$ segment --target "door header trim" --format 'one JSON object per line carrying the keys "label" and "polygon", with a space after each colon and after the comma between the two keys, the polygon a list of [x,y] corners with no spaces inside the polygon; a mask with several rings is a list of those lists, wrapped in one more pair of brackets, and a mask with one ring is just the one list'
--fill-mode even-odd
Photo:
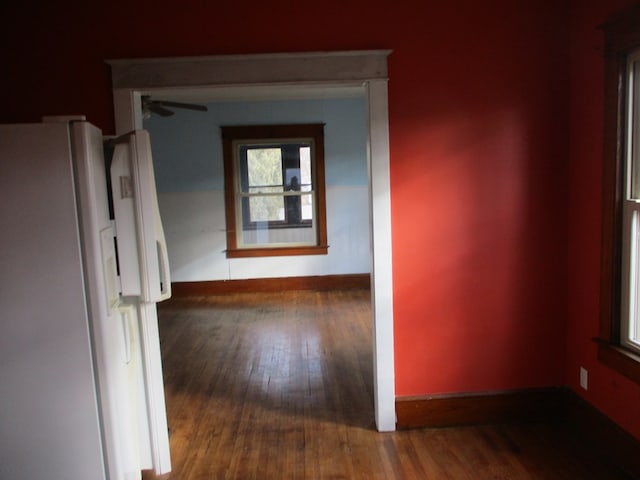
{"label": "door header trim", "polygon": [[112,71],[113,89],[129,88],[142,89],[148,88],[183,87],[208,85],[261,84],[311,82],[327,82],[351,80],[363,81],[388,78],[387,65],[387,57],[391,54],[392,50],[365,50],[359,51],[283,53],[189,57],[144,58],[138,59],[118,59],[106,60]]}

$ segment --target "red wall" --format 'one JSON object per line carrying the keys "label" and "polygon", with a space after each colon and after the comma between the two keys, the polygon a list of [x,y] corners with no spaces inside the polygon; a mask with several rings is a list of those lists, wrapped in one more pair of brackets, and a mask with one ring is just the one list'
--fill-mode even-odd
{"label": "red wall", "polygon": [[[578,126],[584,106],[575,94],[569,98],[570,74],[581,70],[581,64],[570,69],[569,52],[580,41],[574,27],[573,44],[569,41],[569,5],[553,0],[430,1],[330,0],[323,2],[295,2],[290,0],[211,2],[199,0],[142,2],[122,1],[6,2],[1,8],[0,52],[8,65],[0,79],[0,122],[35,121],[43,114],[84,113],[107,132],[113,131],[109,69],[103,60],[112,58],[391,48],[389,91],[397,395],[403,396],[451,392],[489,391],[565,384],[567,372],[573,385],[576,364],[585,364],[592,373],[591,400],[611,413],[616,407],[602,402],[614,381],[594,365],[591,329],[597,306],[579,302],[584,291],[594,303],[597,263],[597,215],[582,212],[568,224],[569,126],[591,144],[599,133],[596,119]],[[587,170],[571,169],[572,199],[577,199],[599,181],[596,163]],[[600,67],[590,56],[583,69],[592,85]],[[583,227],[591,234],[587,243],[570,242]],[[617,387],[638,397],[638,391],[616,377]],[[618,416],[618,420],[638,433],[638,422]],[[600,374],[609,388],[597,395]],[[589,99],[593,118],[597,118],[597,99]],[[573,268],[571,289],[566,268],[569,257]],[[571,167],[581,158],[574,147]],[[567,342],[567,304],[571,310]]]}
{"label": "red wall", "polygon": [[[570,154],[569,175],[570,180],[569,201],[569,284],[567,362],[567,383],[578,393],[640,439],[640,386],[626,379],[598,362],[596,346],[591,339],[598,335],[601,208],[601,183],[603,140],[603,35],[596,27],[611,15],[620,11],[632,2],[623,0],[592,1],[576,1],[572,11],[571,40],[571,95]],[[589,373],[589,388],[586,392],[579,387],[579,369],[582,365]]]}
{"label": "red wall", "polygon": [[434,14],[426,9],[407,30],[424,33],[418,44],[394,45],[390,77],[390,109],[396,372],[397,395],[418,395],[426,393],[488,391],[563,384],[566,289],[566,189],[568,61],[566,11],[535,2],[536,6],[522,7],[523,2],[506,3],[491,10],[454,7]]}

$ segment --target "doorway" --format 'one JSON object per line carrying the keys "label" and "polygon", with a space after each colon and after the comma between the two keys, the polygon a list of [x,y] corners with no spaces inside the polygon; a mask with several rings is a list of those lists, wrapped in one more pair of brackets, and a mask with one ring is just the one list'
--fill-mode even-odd
{"label": "doorway", "polygon": [[117,135],[142,127],[141,95],[155,89],[169,89],[182,90],[204,88],[226,93],[239,88],[257,91],[264,88],[285,89],[293,95],[300,89],[311,86],[333,88],[349,85],[361,85],[366,92],[369,133],[368,156],[371,247],[372,306],[373,318],[373,355],[375,423],[379,431],[395,431],[395,406],[391,240],[391,213],[390,209],[387,68],[388,50],[346,52],[279,54],[158,59],[110,60],[114,91],[114,104]]}

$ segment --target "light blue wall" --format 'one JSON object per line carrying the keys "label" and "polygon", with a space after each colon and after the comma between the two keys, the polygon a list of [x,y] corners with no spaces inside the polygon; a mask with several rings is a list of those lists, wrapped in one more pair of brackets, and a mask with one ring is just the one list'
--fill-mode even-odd
{"label": "light blue wall", "polygon": [[238,102],[220,102],[207,104],[209,111],[205,113],[186,110],[176,110],[176,115],[169,117],[153,116],[144,122],[144,127],[151,135],[157,186],[159,193],[223,190],[223,168],[220,126],[227,125],[307,123],[325,123],[325,173],[327,186],[353,185],[358,187],[367,185],[366,143],[367,139],[366,120],[366,105],[364,97],[339,99]]}
{"label": "light blue wall", "polygon": [[[167,243],[173,281],[196,281],[366,273],[370,272],[369,207],[367,161],[367,124],[366,99],[362,98],[245,102],[220,102],[208,104],[209,109],[207,113],[179,110],[171,117],[151,117],[143,126],[150,132],[160,207]],[[222,151],[220,125],[283,124],[288,123],[325,123],[325,160],[328,254],[280,257],[226,258],[226,234]]]}

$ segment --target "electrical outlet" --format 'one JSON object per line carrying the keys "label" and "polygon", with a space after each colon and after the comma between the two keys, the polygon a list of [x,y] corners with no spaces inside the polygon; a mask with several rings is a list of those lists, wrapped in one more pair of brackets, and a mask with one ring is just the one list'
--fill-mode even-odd
{"label": "electrical outlet", "polygon": [[584,390],[588,390],[588,372],[584,367],[580,367],[580,385]]}

